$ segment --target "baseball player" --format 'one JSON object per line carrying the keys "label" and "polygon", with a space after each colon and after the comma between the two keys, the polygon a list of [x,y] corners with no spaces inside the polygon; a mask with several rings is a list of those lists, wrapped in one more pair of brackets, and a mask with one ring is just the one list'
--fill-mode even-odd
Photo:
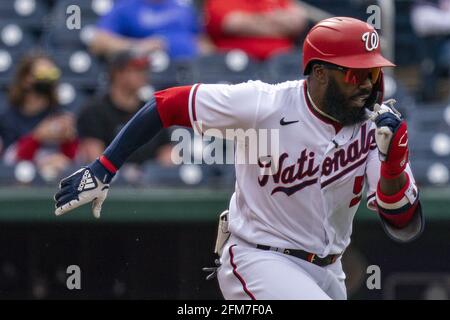
{"label": "baseball player", "polygon": [[[380,54],[380,37],[371,25],[353,18],[337,17],[321,21],[309,31],[303,46],[303,71],[307,79],[272,85],[255,80],[235,85],[198,84],[159,91],[133,118],[98,159],[60,182],[60,191],[55,195],[57,216],[91,201],[94,216],[98,218],[112,179],[130,154],[154,136],[163,128],[175,125],[191,127],[200,134],[211,128],[221,131],[228,129],[279,129],[279,154],[261,156],[256,164],[236,164],[236,189],[230,201],[228,213],[222,216],[228,226],[223,232],[229,235],[219,242],[220,264],[217,274],[221,290],[225,299],[346,299],[345,278],[340,258],[350,242],[353,218],[361,202],[363,187],[367,185],[367,206],[378,214],[383,227],[389,236],[400,242],[408,242],[418,237],[424,225],[418,190],[408,162],[408,147],[407,124],[391,104],[383,104],[383,74],[381,68],[395,66]],[[236,154],[244,153],[247,146],[237,144]],[[267,170],[275,163],[275,171]]]}

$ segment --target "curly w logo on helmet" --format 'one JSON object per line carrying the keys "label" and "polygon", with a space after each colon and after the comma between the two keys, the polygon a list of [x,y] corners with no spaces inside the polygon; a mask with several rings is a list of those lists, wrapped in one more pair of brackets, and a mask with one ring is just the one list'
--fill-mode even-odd
{"label": "curly w logo on helmet", "polygon": [[378,48],[379,44],[379,37],[378,33],[374,30],[373,32],[366,32],[362,35],[362,39],[365,43],[365,49],[370,52]]}

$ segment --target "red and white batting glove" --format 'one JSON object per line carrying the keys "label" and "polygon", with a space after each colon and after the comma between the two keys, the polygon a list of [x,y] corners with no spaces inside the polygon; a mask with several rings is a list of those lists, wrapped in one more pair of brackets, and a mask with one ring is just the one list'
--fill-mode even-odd
{"label": "red and white batting glove", "polygon": [[370,116],[370,118],[377,126],[375,137],[376,143],[379,151],[379,155],[381,162],[381,175],[389,180],[398,177],[405,169],[408,162],[408,145],[407,126],[406,121],[402,118],[400,113],[393,107],[391,102],[390,106],[375,104],[374,110]]}

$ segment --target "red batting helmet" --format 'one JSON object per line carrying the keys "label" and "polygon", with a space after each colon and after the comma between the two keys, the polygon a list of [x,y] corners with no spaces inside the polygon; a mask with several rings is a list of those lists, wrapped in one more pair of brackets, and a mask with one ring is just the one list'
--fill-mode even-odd
{"label": "red batting helmet", "polygon": [[396,66],[381,55],[379,35],[371,25],[357,19],[346,17],[334,17],[321,21],[312,28],[307,35],[303,45],[303,60],[304,74],[308,74],[310,62],[316,60],[324,61],[349,68],[366,68]]}

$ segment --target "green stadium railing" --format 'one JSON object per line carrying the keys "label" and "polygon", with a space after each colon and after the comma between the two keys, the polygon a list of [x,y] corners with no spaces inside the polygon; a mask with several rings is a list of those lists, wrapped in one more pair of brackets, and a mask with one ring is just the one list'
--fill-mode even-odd
{"label": "green stadium railing", "polygon": [[[232,190],[193,189],[159,189],[113,188],[103,206],[102,217],[98,220],[93,217],[89,210],[89,206],[82,207],[61,217],[57,217],[53,214],[54,209],[53,194],[57,189],[25,187],[15,187],[11,188],[0,188],[0,222],[56,222],[60,223],[78,221],[97,223],[110,222],[137,222],[146,221],[150,222],[163,221],[171,222],[184,221],[215,221],[218,214],[227,207]],[[450,220],[450,188],[423,188],[421,192],[422,204],[427,220]],[[376,215],[365,207],[365,199],[361,204],[356,216],[356,220],[376,220]]]}

